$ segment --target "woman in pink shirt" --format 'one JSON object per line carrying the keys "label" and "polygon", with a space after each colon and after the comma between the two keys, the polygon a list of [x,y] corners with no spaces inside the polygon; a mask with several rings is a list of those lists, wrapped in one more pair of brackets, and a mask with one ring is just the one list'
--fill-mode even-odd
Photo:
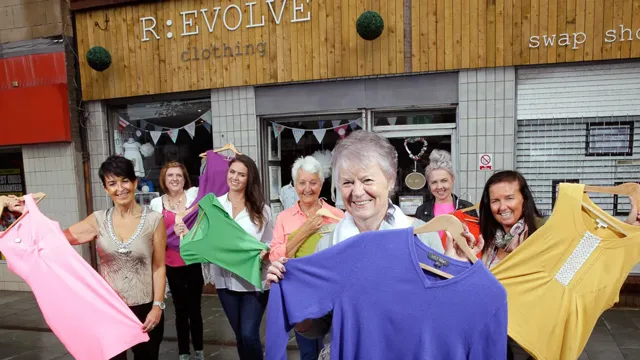
{"label": "woman in pink shirt", "polygon": [[[340,210],[331,206],[319,198],[325,176],[320,162],[311,156],[297,159],[292,166],[292,179],[299,201],[292,207],[278,214],[275,224],[269,258],[273,261],[285,257],[289,258],[294,256],[302,244],[309,245],[312,253],[315,248],[315,244],[304,244],[309,238],[317,232],[324,225],[338,223],[333,219],[315,214],[320,208],[325,208],[341,219],[345,214]],[[301,360],[316,360],[323,344],[322,339],[308,339],[296,334],[296,339],[299,345]],[[317,236],[316,241],[321,238]]]}
{"label": "woman in pink shirt", "polygon": [[[195,353],[195,360],[203,360],[203,321],[201,313],[201,300],[204,284],[201,263],[186,265],[177,250],[167,246],[166,253],[166,272],[168,283],[175,309],[175,323],[178,342],[179,360],[190,360],[190,333]],[[151,209],[162,214],[167,231],[172,228],[177,235],[186,233],[187,229],[182,221],[176,223],[176,214],[183,212],[192,206],[198,194],[199,187],[191,187],[189,175],[184,165],[176,161],[170,161],[164,165],[160,172],[159,182],[164,195],[152,200],[150,204]]]}

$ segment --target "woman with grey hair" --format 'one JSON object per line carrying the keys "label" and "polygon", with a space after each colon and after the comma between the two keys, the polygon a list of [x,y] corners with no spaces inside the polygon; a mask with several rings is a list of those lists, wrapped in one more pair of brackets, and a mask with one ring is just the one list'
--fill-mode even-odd
{"label": "woman with grey hair", "polygon": [[[431,195],[416,211],[415,216],[421,220],[427,222],[436,217],[443,214],[452,214],[457,210],[473,206],[470,202],[461,199],[452,192],[455,184],[455,178],[450,153],[446,151],[435,149],[429,156],[430,162],[425,171]],[[473,217],[477,217],[476,211],[467,213]]]}
{"label": "woman with grey hair", "polygon": [[[362,232],[390,229],[398,229],[410,227],[417,227],[425,223],[420,220],[411,218],[402,213],[401,209],[390,202],[389,197],[393,190],[397,174],[397,152],[387,139],[375,133],[362,131],[355,131],[337,145],[332,162],[334,181],[342,196],[347,212],[345,216],[337,225],[334,231],[325,235],[316,247],[316,252],[324,250]],[[316,338],[327,334],[331,326],[332,315],[328,314],[322,318],[305,320],[296,325],[296,331],[309,338]],[[268,271],[267,281],[278,282],[286,271],[284,265],[286,258],[282,258],[277,261],[273,261]],[[429,247],[441,253],[444,249],[437,233],[418,234],[419,239]],[[458,259],[467,259],[449,238],[446,255]],[[463,235],[475,253],[479,252],[483,244],[473,245],[476,239],[466,231]]]}
{"label": "woman with grey hair", "polygon": [[[272,261],[287,257],[300,257],[313,253],[317,243],[322,236],[319,231],[322,227],[329,228],[337,222],[331,218],[316,214],[321,209],[325,209],[340,219],[344,216],[342,211],[329,205],[319,197],[325,177],[322,166],[318,160],[311,156],[298,158],[293,164],[291,173],[295,189],[299,199],[294,206],[278,214],[275,224],[269,257]],[[301,360],[316,360],[323,346],[322,338],[318,339],[308,339],[296,333],[296,338],[299,347]]]}

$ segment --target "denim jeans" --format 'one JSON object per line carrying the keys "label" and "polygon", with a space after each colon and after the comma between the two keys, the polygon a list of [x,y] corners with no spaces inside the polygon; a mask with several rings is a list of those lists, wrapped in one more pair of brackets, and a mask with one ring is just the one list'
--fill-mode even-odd
{"label": "denim jeans", "polygon": [[218,289],[217,291],[221,304],[233,330],[236,338],[238,352],[240,360],[263,360],[263,351],[260,336],[260,327],[262,319],[266,309],[268,298],[268,290],[263,293],[257,292],[240,292],[224,289]]}
{"label": "denim jeans", "polygon": [[324,345],[323,342],[323,338],[315,339],[309,339],[295,332],[296,341],[298,345],[300,353],[300,360],[318,360],[318,356]]}

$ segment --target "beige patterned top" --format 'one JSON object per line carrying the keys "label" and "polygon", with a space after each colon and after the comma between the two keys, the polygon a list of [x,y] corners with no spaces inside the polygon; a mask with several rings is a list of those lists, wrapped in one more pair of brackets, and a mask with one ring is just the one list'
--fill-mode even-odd
{"label": "beige patterned top", "polygon": [[153,302],[153,276],[152,272],[153,246],[153,233],[162,219],[162,214],[147,209],[147,214],[140,232],[128,247],[131,251],[128,255],[118,251],[118,244],[111,238],[107,217],[107,209],[94,212],[99,229],[99,234],[97,240],[97,248],[100,264],[100,274],[125,302],[129,307]]}

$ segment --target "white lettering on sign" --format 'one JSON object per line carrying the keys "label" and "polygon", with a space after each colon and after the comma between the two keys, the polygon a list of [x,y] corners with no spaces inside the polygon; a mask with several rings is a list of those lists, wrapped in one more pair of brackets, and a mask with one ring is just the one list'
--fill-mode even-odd
{"label": "white lettering on sign", "polygon": [[[232,31],[238,29],[240,26],[242,22],[242,10],[236,5],[229,5],[225,10],[223,16],[223,22],[226,28]],[[234,7],[238,12],[239,16],[238,22],[235,27],[230,27],[227,22],[227,12]]]}
{"label": "white lettering on sign", "polygon": [[187,15],[194,15],[194,18],[197,18],[197,11],[193,10],[191,11],[186,11],[179,13],[182,15],[183,19],[183,31],[182,36],[185,36],[196,35],[199,33],[199,29],[198,25],[195,25],[195,31],[187,32],[187,26],[193,26],[193,20],[195,19],[189,18],[187,21]]}
{"label": "white lettering on sign", "polygon": [[[147,31],[148,31],[152,32],[156,39],[157,40],[161,38],[157,35],[157,34],[154,29],[157,23],[156,22],[155,18],[151,17],[143,17],[145,18],[141,18],[143,34],[143,39],[140,41],[144,42],[149,40],[149,38],[147,38]],[[149,21],[147,20],[152,20],[153,25],[150,27],[146,27],[146,21]]]}
{"label": "white lettering on sign", "polygon": [[[279,16],[276,16],[275,12],[272,4],[276,1],[274,0],[267,0],[268,5],[272,15],[277,25],[279,25],[281,21],[283,13],[287,0],[284,0],[280,12]],[[294,12],[295,14],[295,10],[294,8]]]}
{"label": "white lettering on sign", "polygon": [[216,7],[214,8],[215,14],[213,18],[213,24],[210,24],[207,14],[208,9],[202,9],[200,10],[207,25],[207,27],[210,33],[213,32],[218,16],[221,7]]}
{"label": "white lettering on sign", "polygon": [[[304,4],[303,4],[299,6],[296,5],[297,1],[298,0],[293,0],[294,11],[293,12],[293,18],[291,22],[296,22],[309,21],[310,19],[310,11],[307,11],[307,17],[298,19],[297,16],[297,12],[304,12]],[[309,2],[309,0],[306,0],[307,5]]]}
{"label": "white lettering on sign", "polygon": [[[585,43],[588,35],[583,32],[575,32],[572,33],[536,35],[529,37],[529,48],[537,48],[541,46],[545,47],[549,47],[557,45],[565,47],[570,45],[573,50],[579,49],[580,45]],[[604,41],[607,43],[612,43],[618,41],[622,42],[627,41],[640,40],[640,28],[635,30],[627,28],[623,25],[619,25],[618,27],[606,31]]]}
{"label": "white lettering on sign", "polygon": [[[273,19],[276,25],[280,25],[285,11],[291,11],[291,23],[311,21],[311,13],[308,9],[311,0],[292,0],[293,4],[287,5],[288,0],[261,0],[268,5],[268,14],[263,14],[257,13],[259,8],[256,1],[244,3],[244,8],[248,8],[248,17],[243,15],[245,14],[241,5],[231,4],[223,8],[218,6],[211,9],[206,8],[194,10],[186,10],[179,13],[182,18],[182,29],[181,36],[191,36],[200,34],[200,25],[205,25],[209,33],[213,33],[218,23],[218,18],[222,17],[222,24],[228,31],[235,31],[244,25],[245,28],[252,28],[265,26],[265,17],[270,15]],[[143,37],[141,41],[145,42],[151,40],[149,33],[157,40],[160,40],[159,32],[164,25],[167,29],[166,37],[170,39],[173,37],[168,28],[174,23],[171,19],[167,19],[166,24],[162,24],[158,28],[156,18],[152,16],[140,17]],[[235,21],[234,12],[237,12],[238,18],[237,23],[228,23]],[[200,20],[198,18],[198,13],[202,15]],[[200,21],[204,21],[204,24],[197,24]],[[285,10],[288,6],[290,10]]]}
{"label": "white lettering on sign", "polygon": [[246,3],[245,5],[249,6],[249,17],[250,17],[249,21],[250,23],[246,26],[247,28],[264,26],[264,22],[265,18],[264,15],[261,15],[261,23],[257,24],[254,24],[253,6],[257,4],[256,2],[252,2],[250,3]]}

